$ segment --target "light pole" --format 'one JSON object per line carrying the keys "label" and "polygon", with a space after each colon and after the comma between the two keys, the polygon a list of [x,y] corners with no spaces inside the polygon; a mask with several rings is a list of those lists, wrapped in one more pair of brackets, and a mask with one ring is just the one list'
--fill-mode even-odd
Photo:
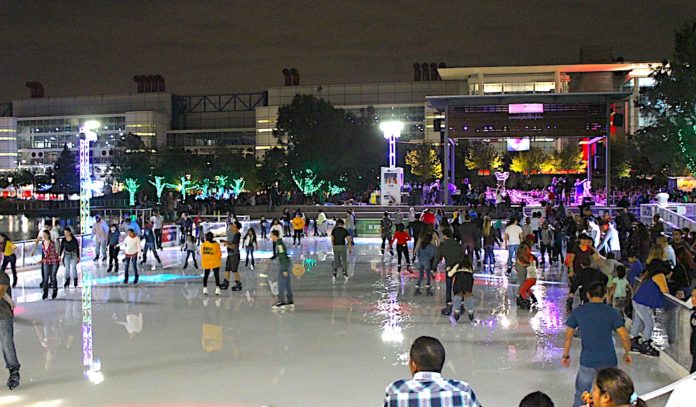
{"label": "light pole", "polygon": [[80,127],[79,136],[79,158],[80,180],[80,225],[81,233],[88,233],[90,228],[90,216],[91,180],[90,157],[90,142],[98,140],[96,131],[101,124],[97,121],[91,120],[86,122]]}
{"label": "light pole", "polygon": [[404,126],[402,122],[398,121],[387,121],[380,124],[380,128],[384,134],[384,138],[388,140],[389,144],[389,150],[388,154],[389,160],[389,168],[396,168],[396,139],[400,138],[401,131],[402,131]]}
{"label": "light pole", "polygon": [[389,150],[388,155],[389,163],[389,167],[381,167],[380,205],[390,204],[400,205],[401,201],[401,187],[403,184],[403,168],[396,167],[396,139],[399,138],[404,127],[403,123],[399,121],[385,121],[380,124],[380,128],[383,132],[384,138],[388,140],[389,144]]}

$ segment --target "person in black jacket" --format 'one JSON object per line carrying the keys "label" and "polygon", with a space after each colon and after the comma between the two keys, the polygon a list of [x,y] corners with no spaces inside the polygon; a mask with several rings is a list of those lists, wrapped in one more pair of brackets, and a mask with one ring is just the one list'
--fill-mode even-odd
{"label": "person in black jacket", "polygon": [[570,293],[571,298],[578,289],[580,289],[580,299],[583,304],[588,301],[587,290],[594,282],[601,282],[606,287],[608,280],[608,276],[596,269],[591,267],[591,265],[587,263],[582,263],[580,269],[581,270],[576,270],[572,282]]}
{"label": "person in black jacket", "polygon": [[120,237],[120,232],[116,224],[112,224],[109,231],[108,235],[107,240],[109,259],[109,265],[107,270],[107,274],[111,272],[113,267],[115,268],[114,272],[118,274],[119,263],[118,265],[118,256],[120,249],[119,241]]}
{"label": "person in black jacket", "polygon": [[[149,221],[145,221],[145,224],[143,229],[141,238],[144,242],[143,253],[143,258],[140,264],[145,264],[147,260],[147,254],[149,249],[151,249],[156,260],[161,267],[162,263],[157,251],[156,244],[156,238],[153,230],[151,225]],[[152,270],[155,270],[155,265],[153,263]]]}
{"label": "person in black jacket", "polygon": [[[439,246],[433,262],[433,268],[435,268],[444,257],[445,261],[445,267],[448,269],[459,263],[464,257],[461,245],[457,241],[453,239],[453,232],[450,228],[443,230],[444,241]],[[446,272],[446,306],[441,310],[442,315],[450,315],[452,308],[452,278]]]}

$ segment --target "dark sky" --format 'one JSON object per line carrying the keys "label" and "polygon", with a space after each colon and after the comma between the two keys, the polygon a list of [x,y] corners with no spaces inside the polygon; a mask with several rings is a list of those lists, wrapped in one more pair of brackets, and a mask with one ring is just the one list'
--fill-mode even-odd
{"label": "dark sky", "polygon": [[167,90],[178,94],[211,94],[261,90],[282,84],[282,68],[298,67],[302,84],[351,83],[412,80],[412,62],[446,62],[448,66],[507,65],[578,62],[580,46],[608,46],[627,60],[660,60],[672,55],[674,31],[688,21],[696,21],[696,3],[692,0],[532,0],[509,0],[393,1],[381,0],[281,1],[127,0],[55,1],[0,0],[0,102],[30,95],[24,84],[30,79],[42,82],[48,96],[135,92],[134,74],[162,74],[167,82]]}

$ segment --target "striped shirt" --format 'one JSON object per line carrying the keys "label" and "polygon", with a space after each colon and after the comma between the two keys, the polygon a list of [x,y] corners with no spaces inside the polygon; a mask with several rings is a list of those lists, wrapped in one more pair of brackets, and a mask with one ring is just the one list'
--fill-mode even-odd
{"label": "striped shirt", "polygon": [[454,380],[444,380],[439,372],[417,372],[412,379],[395,381],[387,387],[385,396],[384,407],[481,407],[473,391],[467,383]]}

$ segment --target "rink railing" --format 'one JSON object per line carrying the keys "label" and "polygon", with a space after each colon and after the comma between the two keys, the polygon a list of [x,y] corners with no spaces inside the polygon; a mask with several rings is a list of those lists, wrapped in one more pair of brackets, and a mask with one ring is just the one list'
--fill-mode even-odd
{"label": "rink railing", "polygon": [[658,214],[662,220],[672,228],[687,228],[692,231],[696,231],[696,204],[674,204],[670,203],[666,208],[656,204],[643,204],[640,208],[640,217],[643,222],[652,223],[652,217],[656,214]]}

